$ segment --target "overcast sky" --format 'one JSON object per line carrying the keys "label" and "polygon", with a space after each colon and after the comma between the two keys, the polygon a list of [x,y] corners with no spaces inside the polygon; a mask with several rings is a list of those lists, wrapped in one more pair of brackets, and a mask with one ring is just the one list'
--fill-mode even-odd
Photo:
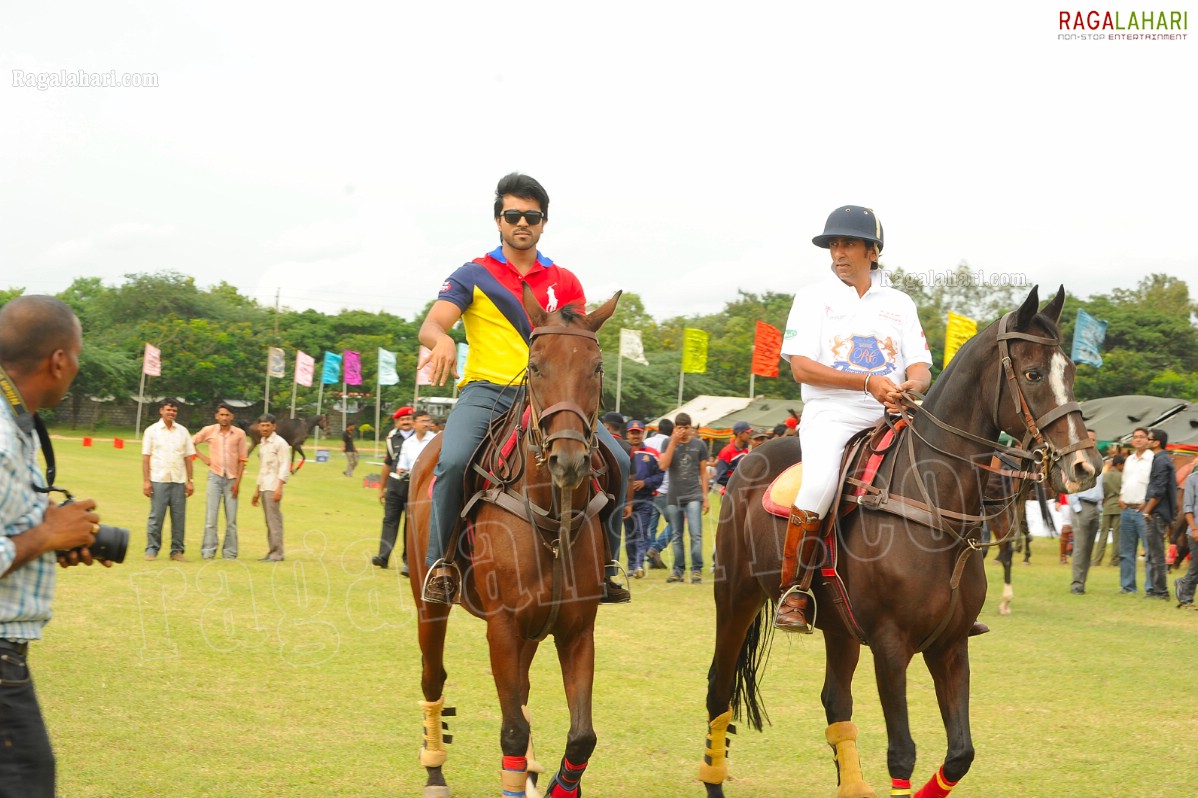
{"label": "overcast sky", "polygon": [[[887,230],[883,263],[919,273],[945,273],[964,260],[976,269],[1087,295],[1127,286],[1156,271],[1188,279],[1196,298],[1194,96],[1198,59],[1198,2],[1169,2],[1193,27],[1185,41],[1058,40],[1060,3],[1034,0],[983,4],[951,2],[517,2],[461,0],[442,3],[25,3],[7,6],[0,29],[0,287],[56,293],[80,275],[118,284],[125,273],[174,270],[194,276],[201,287],[227,281],[260,302],[333,313],[344,307],[417,315],[452,268],[496,246],[491,194],[500,175],[519,169],[541,180],[552,200],[541,251],[578,274],[592,300],[621,289],[639,292],[654,317],[717,311],[738,290],[792,292],[825,269],[827,254],[809,243],[834,206],[853,203],[873,207]],[[13,72],[151,73],[157,88],[15,88]],[[1127,12],[1157,5],[1097,2],[1080,8]]]}

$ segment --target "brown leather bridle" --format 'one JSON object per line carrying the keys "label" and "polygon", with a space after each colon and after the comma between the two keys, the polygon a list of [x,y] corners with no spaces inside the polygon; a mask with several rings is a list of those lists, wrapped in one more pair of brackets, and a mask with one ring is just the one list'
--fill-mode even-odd
{"label": "brown leather bridle", "polygon": [[[543,466],[548,448],[555,440],[576,440],[593,452],[597,447],[597,425],[602,393],[602,375],[600,387],[594,409],[588,412],[572,401],[563,401],[544,408],[534,393],[531,382],[526,379],[528,400],[530,409],[530,420],[528,432],[529,447],[535,452],[538,464]],[[533,341],[540,335],[570,335],[582,337],[598,343],[597,335],[593,331],[562,325],[534,327],[529,339],[530,355]],[[573,413],[583,422],[584,434],[568,428],[548,435],[545,426],[552,417],[561,412]]]}

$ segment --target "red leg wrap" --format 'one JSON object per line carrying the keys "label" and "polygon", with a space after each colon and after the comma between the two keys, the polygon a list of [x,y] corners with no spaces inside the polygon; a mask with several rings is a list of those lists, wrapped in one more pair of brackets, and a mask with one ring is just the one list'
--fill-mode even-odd
{"label": "red leg wrap", "polygon": [[911,782],[906,779],[892,778],[892,786],[890,794],[893,798],[897,796],[911,796]]}
{"label": "red leg wrap", "polygon": [[502,766],[503,770],[524,771],[527,769],[527,761],[526,757],[520,756],[504,756],[502,759]]}
{"label": "red leg wrap", "polygon": [[946,798],[958,782],[951,782],[946,779],[943,774],[943,765],[930,780],[916,794],[915,798]]}

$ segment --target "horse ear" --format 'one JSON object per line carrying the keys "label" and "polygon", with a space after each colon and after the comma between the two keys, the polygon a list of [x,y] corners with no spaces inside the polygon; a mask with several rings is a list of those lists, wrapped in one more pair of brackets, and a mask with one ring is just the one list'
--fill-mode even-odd
{"label": "horse ear", "polygon": [[1038,285],[1034,285],[1025,301],[1018,310],[1017,315],[1015,329],[1026,330],[1030,325],[1032,320],[1039,311],[1038,289]]}
{"label": "horse ear", "polygon": [[548,315],[540,305],[536,299],[531,288],[526,282],[522,284],[522,303],[528,315],[533,328],[543,325],[545,319]]}
{"label": "horse ear", "polygon": [[622,291],[617,291],[614,296],[598,308],[586,315],[587,325],[592,332],[597,332],[615,311],[619,300],[622,295]]}
{"label": "horse ear", "polygon": [[1062,284],[1052,301],[1042,310],[1043,314],[1049,318],[1055,323],[1059,323],[1060,316],[1063,309],[1065,298],[1065,290]]}

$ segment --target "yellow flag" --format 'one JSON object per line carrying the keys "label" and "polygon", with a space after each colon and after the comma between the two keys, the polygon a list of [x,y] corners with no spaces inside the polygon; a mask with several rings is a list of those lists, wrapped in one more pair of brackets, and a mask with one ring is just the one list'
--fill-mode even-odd
{"label": "yellow flag", "polygon": [[682,360],[682,373],[705,373],[707,369],[708,333],[699,329],[685,328],[684,333],[684,346]]}
{"label": "yellow flag", "polygon": [[963,344],[977,333],[977,321],[950,311],[948,315],[946,334],[945,353],[943,366],[947,367],[952,358]]}

